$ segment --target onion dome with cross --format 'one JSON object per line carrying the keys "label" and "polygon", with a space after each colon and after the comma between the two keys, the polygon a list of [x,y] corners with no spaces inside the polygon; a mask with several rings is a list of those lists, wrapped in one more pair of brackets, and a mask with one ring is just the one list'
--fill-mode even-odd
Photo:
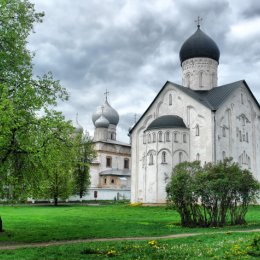
{"label": "onion dome with cross", "polygon": [[199,16],[197,21],[196,19],[197,25],[197,31],[184,42],[180,50],[180,51],[179,55],[181,64],[186,60],[192,58],[201,57],[210,58],[219,62],[220,52],[218,47],[216,43],[206,34],[200,29],[200,21],[203,21],[202,20]]}
{"label": "onion dome with cross", "polygon": [[119,115],[117,111],[113,108],[111,106],[108,102],[107,97],[109,93],[107,90],[105,93],[105,101],[103,105],[102,106],[98,106],[95,112],[93,113],[92,118],[93,123],[97,128],[96,123],[97,121],[101,116],[107,120],[108,120],[109,124],[115,125],[116,126],[118,124],[119,120]]}

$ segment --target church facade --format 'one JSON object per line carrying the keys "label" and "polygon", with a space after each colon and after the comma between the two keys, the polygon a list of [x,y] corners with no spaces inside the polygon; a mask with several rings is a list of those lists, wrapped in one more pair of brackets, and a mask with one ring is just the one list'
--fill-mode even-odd
{"label": "church facade", "polygon": [[199,24],[196,32],[184,42],[179,53],[182,70],[182,86],[171,82],[167,81],[150,105],[134,126],[130,130],[132,150],[132,165],[131,202],[154,203],[166,203],[166,193],[165,189],[173,168],[178,162],[199,160],[203,162],[216,162],[230,156],[243,168],[249,169],[259,181],[260,179],[260,106],[247,84],[244,80],[218,86],[218,69],[220,53],[219,49],[215,42],[200,29]]}
{"label": "church facade", "polygon": [[88,194],[84,199],[93,200],[117,200],[130,199],[131,173],[130,169],[131,165],[131,148],[130,144],[124,143],[117,140],[117,125],[119,121],[119,116],[117,112],[109,103],[106,96],[105,101],[102,106],[97,107],[96,111],[92,114],[92,120],[95,128],[93,142],[96,153],[96,159],[91,163],[90,170],[90,186]]}

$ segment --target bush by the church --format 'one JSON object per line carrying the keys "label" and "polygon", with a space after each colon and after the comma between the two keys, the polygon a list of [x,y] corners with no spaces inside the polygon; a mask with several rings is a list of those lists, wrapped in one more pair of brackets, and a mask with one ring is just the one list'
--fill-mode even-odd
{"label": "bush by the church", "polygon": [[184,162],[177,165],[173,170],[170,181],[166,188],[168,201],[174,204],[176,209],[181,217],[181,225],[190,227],[199,226],[203,227],[231,225],[246,224],[245,217],[249,204],[256,200],[259,193],[260,187],[259,182],[255,179],[250,171],[241,169],[237,163],[232,162],[231,157],[215,164],[211,163],[207,163],[202,167],[199,161],[189,162]]}

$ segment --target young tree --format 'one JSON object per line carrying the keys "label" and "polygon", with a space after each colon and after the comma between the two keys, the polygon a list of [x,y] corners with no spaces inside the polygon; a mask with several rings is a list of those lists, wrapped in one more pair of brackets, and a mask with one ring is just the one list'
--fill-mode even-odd
{"label": "young tree", "polygon": [[73,172],[75,168],[77,155],[77,145],[74,138],[72,138],[74,130],[70,123],[65,121],[63,116],[59,112],[52,111],[40,119],[40,123],[38,126],[39,131],[38,138],[38,143],[40,144],[39,159],[40,168],[38,174],[39,181],[32,188],[32,197],[36,198],[53,199],[54,205],[58,205],[58,198],[66,199],[73,194],[74,180]]}
{"label": "young tree", "polygon": [[184,162],[176,165],[173,171],[170,181],[166,188],[167,193],[167,197],[169,201],[174,203],[175,208],[181,217],[181,224],[184,226],[192,226],[196,223],[200,221],[201,217],[199,206],[197,203],[198,197],[194,192],[195,188],[195,176],[202,171],[199,160],[192,162]]}
{"label": "young tree", "polygon": [[[35,180],[39,180],[37,173],[41,171],[43,158],[42,147],[45,143],[39,140],[40,137],[44,139],[44,133],[40,133],[41,129],[41,120],[38,115],[41,110],[42,117],[48,119],[49,108],[55,106],[58,99],[67,101],[68,95],[65,89],[60,86],[59,82],[54,80],[51,73],[34,79],[32,71],[32,59],[33,55],[27,48],[27,38],[32,31],[34,22],[41,22],[44,13],[36,13],[34,9],[34,5],[27,0],[6,0],[0,2],[0,36],[1,40],[0,45],[0,118],[0,164],[1,198],[16,200],[27,197],[27,194]],[[45,121],[55,128],[52,121],[49,122]]]}
{"label": "young tree", "polygon": [[237,163],[233,163],[231,158],[228,158],[223,161],[219,161],[217,164],[209,163],[205,164],[204,167],[200,167],[200,162],[185,162],[177,165],[173,170],[171,180],[167,186],[167,191],[168,199],[173,202],[177,210],[181,216],[181,222],[183,226],[223,226],[228,223],[232,225],[245,223],[245,216],[249,205],[258,195],[260,187],[258,182],[248,170],[242,170]]}
{"label": "young tree", "polygon": [[79,195],[80,199],[86,194],[87,194],[87,190],[90,184],[90,165],[92,161],[96,156],[96,153],[94,149],[92,140],[90,139],[88,135],[83,133],[83,130],[81,133],[77,133],[76,137],[78,145],[77,162],[77,163],[74,174],[75,174],[75,190],[74,190],[77,195]]}

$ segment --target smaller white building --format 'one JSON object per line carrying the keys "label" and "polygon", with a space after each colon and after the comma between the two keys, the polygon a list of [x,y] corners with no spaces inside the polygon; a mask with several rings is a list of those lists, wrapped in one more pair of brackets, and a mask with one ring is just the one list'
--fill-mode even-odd
{"label": "smaller white building", "polygon": [[131,165],[131,148],[130,144],[124,143],[117,140],[117,134],[116,130],[119,120],[119,116],[116,110],[109,105],[107,98],[101,107],[100,105],[93,114],[92,119],[95,129],[93,142],[97,155],[95,160],[91,163],[90,172],[90,180],[91,182],[88,194],[82,199],[85,200],[117,200],[130,199],[131,171],[130,169]]}

